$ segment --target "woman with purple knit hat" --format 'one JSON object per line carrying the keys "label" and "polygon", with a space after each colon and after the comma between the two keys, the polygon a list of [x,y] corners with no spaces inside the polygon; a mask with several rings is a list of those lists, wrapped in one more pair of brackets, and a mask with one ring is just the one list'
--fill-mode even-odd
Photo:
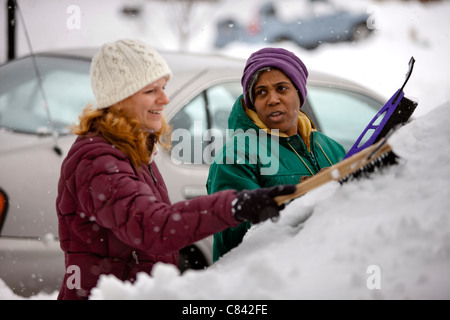
{"label": "woman with purple knit hat", "polygon": [[[346,151],[340,144],[317,130],[311,120],[301,109],[306,100],[308,71],[303,62],[292,52],[279,48],[264,48],[252,54],[247,61],[242,77],[243,95],[238,98],[234,105],[228,120],[228,127],[235,133],[216,157],[210,169],[207,185],[208,193],[231,189],[240,190],[249,190],[274,186],[296,184],[343,159]],[[248,220],[237,227],[229,228],[214,235],[214,247],[213,253],[215,261],[240,243],[251,224]]]}

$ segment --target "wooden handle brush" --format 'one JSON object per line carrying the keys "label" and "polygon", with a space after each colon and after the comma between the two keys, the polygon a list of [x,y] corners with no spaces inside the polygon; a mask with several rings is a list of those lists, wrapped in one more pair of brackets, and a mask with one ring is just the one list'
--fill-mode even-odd
{"label": "wooden handle brush", "polygon": [[280,205],[299,197],[316,188],[332,181],[338,181],[342,183],[352,179],[366,176],[378,169],[397,163],[398,156],[393,152],[391,146],[387,143],[387,139],[383,138],[379,142],[340,162],[322,171],[301,183],[297,184],[297,189],[295,193],[288,195],[275,197],[274,200]]}

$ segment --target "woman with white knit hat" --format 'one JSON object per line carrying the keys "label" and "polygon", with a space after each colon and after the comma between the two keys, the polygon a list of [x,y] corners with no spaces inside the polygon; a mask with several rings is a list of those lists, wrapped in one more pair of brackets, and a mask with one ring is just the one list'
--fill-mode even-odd
{"label": "woman with white knit hat", "polygon": [[122,280],[134,281],[138,272],[150,273],[154,264],[158,262],[177,264],[178,250],[205,237],[248,220],[257,223],[279,215],[279,208],[272,198],[294,192],[295,186],[239,192],[229,190],[171,205],[164,181],[153,159],[157,144],[167,145],[169,131],[161,112],[169,101],[163,89],[173,75],[167,64],[157,51],[141,41],[125,39],[104,45],[93,59],[91,66],[91,84],[96,100],[94,105],[88,105],[80,116],[80,121],[73,131],[78,136],[62,165],[56,204],[59,226],[60,245],[65,255],[66,272],[58,299],[87,299],[101,274],[111,274]]}

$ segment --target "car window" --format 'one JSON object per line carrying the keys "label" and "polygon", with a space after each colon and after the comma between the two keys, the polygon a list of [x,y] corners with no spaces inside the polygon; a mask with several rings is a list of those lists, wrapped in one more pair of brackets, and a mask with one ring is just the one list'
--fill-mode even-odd
{"label": "car window", "polygon": [[217,150],[225,143],[228,125],[228,118],[232,107],[242,91],[240,82],[227,82],[208,88],[194,98],[177,113],[170,121],[173,130],[172,137],[172,143],[173,147],[171,153],[172,159],[181,163],[190,164],[210,164]]}
{"label": "car window", "polygon": [[[31,58],[25,58],[3,65],[0,69],[0,126],[12,130],[29,133],[51,134],[51,126],[37,79],[36,73]],[[89,61],[49,57],[35,57],[40,73],[50,115],[54,127],[58,133],[69,133],[68,127],[77,121],[79,115],[84,107],[90,102],[94,102],[94,97],[90,87],[89,72]]]}
{"label": "car window", "polygon": [[[365,95],[346,90],[330,87],[308,86],[308,99],[315,116],[319,123],[322,132],[342,144],[347,151],[351,148],[357,139],[382,106],[379,102]],[[365,136],[366,141],[370,136]]]}
{"label": "car window", "polygon": [[237,99],[242,93],[242,88],[240,82],[230,82],[215,86],[207,90],[207,96],[210,113],[211,121],[211,128],[219,131],[225,138],[226,134],[226,130],[228,127],[228,118],[230,114],[232,107]]}

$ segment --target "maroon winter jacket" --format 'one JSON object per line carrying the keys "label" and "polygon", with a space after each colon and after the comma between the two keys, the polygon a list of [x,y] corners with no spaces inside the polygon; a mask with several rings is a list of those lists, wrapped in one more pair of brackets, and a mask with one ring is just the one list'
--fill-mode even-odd
{"label": "maroon winter jacket", "polygon": [[[79,299],[88,298],[91,289],[96,286],[100,274],[114,274],[118,279],[133,281],[137,273],[143,271],[149,273],[156,262],[177,264],[178,250],[205,237],[238,224],[231,214],[231,204],[235,197],[233,191],[226,191],[174,204],[170,203],[165,183],[154,161],[149,167],[143,166],[139,170],[134,167],[125,154],[98,136],[88,138],[77,138],[62,165],[56,204],[59,223],[59,234],[61,247],[65,254],[66,272],[58,299]],[[75,278],[76,272],[74,268],[80,271],[80,278]],[[77,279],[81,280],[81,289],[77,289]]]}

